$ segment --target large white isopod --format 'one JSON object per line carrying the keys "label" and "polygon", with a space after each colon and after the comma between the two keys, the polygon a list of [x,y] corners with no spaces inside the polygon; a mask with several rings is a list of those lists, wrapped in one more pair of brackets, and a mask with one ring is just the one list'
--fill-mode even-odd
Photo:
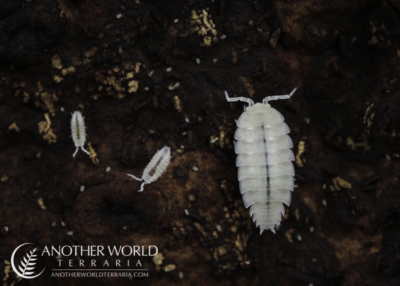
{"label": "large white isopod", "polygon": [[293,146],[292,140],[288,135],[290,131],[289,127],[284,122],[284,118],[280,112],[270,106],[269,101],[280,99],[288,99],[293,95],[297,88],[295,88],[290,94],[269,96],[264,99],[262,104],[257,102],[255,105],[252,99],[241,97],[230,98],[225,90],[225,95],[228,102],[241,101],[248,103],[249,105],[241,115],[237,121],[237,128],[234,137],[237,141],[235,142],[236,164],[238,168],[238,177],[240,189],[245,207],[250,209],[250,215],[258,228],[260,226],[260,235],[265,230],[270,230],[275,233],[275,229],[279,227],[285,208],[283,204],[289,206],[291,201],[291,193],[294,187],[294,168],[292,163],[295,159],[294,155],[291,149]]}

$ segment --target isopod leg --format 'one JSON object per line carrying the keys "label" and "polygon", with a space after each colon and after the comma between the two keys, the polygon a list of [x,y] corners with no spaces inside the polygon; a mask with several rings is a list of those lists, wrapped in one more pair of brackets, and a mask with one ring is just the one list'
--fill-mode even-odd
{"label": "isopod leg", "polygon": [[139,178],[133,175],[129,174],[126,174],[129,176],[135,179],[135,180],[142,181],[143,181],[143,178]]}
{"label": "isopod leg", "polygon": [[144,182],[141,184],[141,187],[139,191],[137,192],[142,192],[144,189],[144,185],[148,183]]}
{"label": "isopod leg", "polygon": [[228,93],[226,92],[228,91],[225,91],[225,95],[228,102],[232,102],[241,101],[248,103],[250,107],[251,106],[254,105],[254,101],[251,99],[243,97],[229,97]]}
{"label": "isopod leg", "polygon": [[73,159],[75,157],[79,149],[79,147],[77,147],[76,150],[73,155]]}
{"label": "isopod leg", "polygon": [[277,95],[269,96],[263,99],[263,104],[267,104],[269,102],[267,101],[282,99],[288,99],[296,92],[297,88],[297,87],[293,89],[290,94],[282,95]]}

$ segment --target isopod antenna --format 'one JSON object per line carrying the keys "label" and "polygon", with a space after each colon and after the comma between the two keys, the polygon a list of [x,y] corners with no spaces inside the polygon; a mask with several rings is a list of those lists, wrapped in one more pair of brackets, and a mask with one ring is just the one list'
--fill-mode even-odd
{"label": "isopod antenna", "polygon": [[245,102],[249,104],[249,106],[253,106],[254,105],[254,101],[251,99],[243,97],[229,97],[228,93],[226,92],[228,91],[225,91],[225,95],[228,102],[232,102],[241,101]]}
{"label": "isopod antenna", "polygon": [[297,88],[297,87],[293,89],[290,94],[282,95],[277,95],[269,96],[263,99],[263,104],[267,104],[269,102],[267,101],[282,99],[288,99],[296,92]]}

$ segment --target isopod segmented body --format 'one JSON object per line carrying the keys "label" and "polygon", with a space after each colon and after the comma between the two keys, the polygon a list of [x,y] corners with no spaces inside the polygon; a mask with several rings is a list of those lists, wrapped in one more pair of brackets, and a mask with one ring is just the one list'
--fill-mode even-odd
{"label": "isopod segmented body", "polygon": [[146,167],[143,172],[142,179],[130,174],[126,174],[138,181],[145,181],[141,185],[139,192],[142,192],[145,184],[149,184],[157,180],[164,172],[168,166],[170,162],[171,158],[171,152],[169,147],[165,146],[163,148],[157,151],[149,163]]}
{"label": "isopod segmented body", "polygon": [[250,209],[250,215],[258,228],[260,226],[260,235],[265,230],[270,230],[275,233],[275,229],[279,227],[285,208],[283,204],[290,205],[291,199],[291,195],[294,185],[294,168],[292,162],[295,158],[291,149],[293,145],[292,141],[288,134],[291,131],[284,121],[282,114],[268,104],[268,101],[273,100],[290,98],[296,90],[296,88],[288,95],[271,96],[267,97],[263,100],[263,104],[259,103],[254,104],[251,99],[240,97],[231,99],[225,91],[226,98],[229,102],[236,101],[243,101],[248,103],[249,105],[241,115],[237,121],[237,129],[234,136],[235,140],[236,165],[238,168],[238,177],[240,189],[245,207]]}
{"label": "isopod segmented body", "polygon": [[84,119],[80,111],[76,111],[72,114],[71,123],[71,132],[72,138],[76,147],[76,150],[73,155],[74,158],[80,147],[86,154],[90,155],[88,151],[84,148],[84,146],[86,139],[86,133]]}

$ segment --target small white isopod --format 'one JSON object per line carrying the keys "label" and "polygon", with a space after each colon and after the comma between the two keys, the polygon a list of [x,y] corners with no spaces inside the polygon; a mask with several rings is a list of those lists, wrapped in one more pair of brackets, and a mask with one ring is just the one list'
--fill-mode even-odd
{"label": "small white isopod", "polygon": [[275,233],[275,229],[279,227],[285,208],[283,204],[290,205],[291,199],[291,193],[294,188],[294,168],[292,163],[295,159],[294,155],[291,149],[293,145],[291,138],[287,134],[291,131],[284,121],[284,116],[268,104],[268,101],[280,99],[288,99],[293,95],[297,88],[295,88],[289,95],[275,95],[264,98],[263,103],[255,103],[251,99],[242,97],[230,98],[225,90],[225,95],[228,102],[241,101],[248,103],[249,105],[241,115],[237,121],[237,128],[234,137],[237,141],[235,142],[236,164],[238,168],[238,177],[240,189],[245,207],[250,209],[250,215],[258,228],[260,226],[260,235],[265,230],[270,230]]}
{"label": "small white isopod", "polygon": [[76,151],[73,155],[74,158],[77,153],[80,147],[85,153],[89,154],[89,153],[84,147],[85,142],[86,138],[86,134],[84,120],[80,111],[76,111],[72,114],[71,125],[72,138],[76,147]]}
{"label": "small white isopod", "polygon": [[171,152],[169,147],[165,146],[160,150],[158,150],[144,170],[143,173],[142,178],[139,178],[133,175],[129,174],[126,174],[129,176],[139,181],[144,181],[141,185],[139,192],[142,192],[145,184],[149,184],[157,180],[164,172],[168,166],[170,162],[171,156]]}

